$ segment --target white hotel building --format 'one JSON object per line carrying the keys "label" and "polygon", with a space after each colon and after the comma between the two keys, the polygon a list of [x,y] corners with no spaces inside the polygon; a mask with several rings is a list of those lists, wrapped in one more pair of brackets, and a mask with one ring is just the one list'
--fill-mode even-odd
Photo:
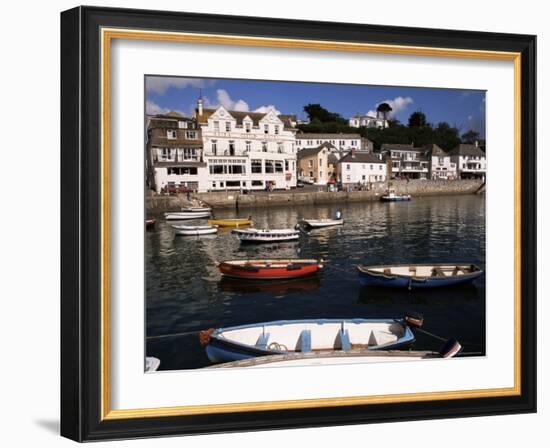
{"label": "white hotel building", "polygon": [[203,109],[201,99],[199,99],[195,117],[202,133],[203,159],[208,168],[208,178],[205,189],[210,191],[223,190],[237,190],[288,189],[296,186],[296,151],[295,139],[296,129],[286,127],[284,123],[273,110],[266,113],[231,111],[221,106],[216,109]]}

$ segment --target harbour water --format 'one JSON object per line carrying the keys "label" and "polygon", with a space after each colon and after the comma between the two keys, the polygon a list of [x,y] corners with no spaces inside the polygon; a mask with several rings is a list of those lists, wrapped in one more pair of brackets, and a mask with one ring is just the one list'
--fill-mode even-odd
{"label": "harbour water", "polygon": [[[220,230],[218,235],[195,237],[175,237],[170,224],[158,216],[156,228],[146,233],[146,353],[161,360],[160,370],[194,369],[211,365],[195,333],[204,329],[276,320],[308,318],[400,317],[409,310],[424,314],[424,329],[443,337],[455,337],[463,344],[464,352],[485,355],[485,274],[470,285],[451,288],[413,291],[360,287],[356,269],[356,264],[463,262],[476,264],[485,271],[485,199],[484,194],[413,198],[412,202],[394,203],[367,202],[338,205],[253,209],[241,210],[238,216],[245,217],[251,214],[256,228],[274,228],[293,227],[299,219],[332,217],[338,208],[343,212],[345,222],[343,226],[315,230],[301,236],[298,242],[242,246],[230,230]],[[317,276],[291,281],[261,283],[221,278],[216,265],[217,260],[248,258],[279,258],[283,257],[322,258],[326,268]],[[438,350],[443,342],[418,332],[414,348],[420,350]],[[236,213],[231,210],[216,211],[216,218],[235,217]]]}

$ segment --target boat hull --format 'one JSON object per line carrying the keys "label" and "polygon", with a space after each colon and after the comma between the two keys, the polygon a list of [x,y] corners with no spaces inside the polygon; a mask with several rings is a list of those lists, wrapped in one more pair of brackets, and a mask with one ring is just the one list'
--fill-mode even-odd
{"label": "boat hull", "polygon": [[210,219],[212,220],[208,220],[208,224],[214,225],[218,225],[220,227],[238,227],[247,226],[251,225],[252,221],[249,219]]}
{"label": "boat hull", "polygon": [[336,226],[345,224],[343,219],[340,220],[329,220],[325,221],[319,220],[305,220],[301,221],[308,227],[313,228],[319,228]]}
{"label": "boat hull", "polygon": [[399,202],[410,201],[411,199],[411,197],[410,196],[398,197],[393,197],[383,196],[379,199],[383,202]]}
{"label": "boat hull", "polygon": [[239,329],[272,325],[284,325],[300,323],[313,325],[326,324],[344,324],[361,322],[362,323],[389,323],[403,326],[403,335],[394,342],[366,348],[364,350],[374,351],[381,350],[390,350],[403,349],[409,347],[415,340],[414,335],[411,330],[402,320],[364,319],[339,320],[333,319],[318,319],[316,320],[290,321],[280,321],[214,330],[208,337],[208,341],[205,346],[206,353],[211,362],[216,363],[238,361],[258,357],[273,355],[283,355],[293,352],[277,349],[271,349],[265,346],[261,346],[241,343],[226,338],[222,336],[223,332]]}
{"label": "boat hull", "polygon": [[176,235],[187,236],[196,236],[205,235],[216,234],[218,230],[216,226],[212,228],[206,229],[174,229],[174,231]]}
{"label": "boat hull", "polygon": [[170,220],[190,220],[195,219],[206,218],[210,216],[210,212],[174,212],[170,213],[166,213],[165,215],[165,219]]}
{"label": "boat hull", "polygon": [[387,275],[382,273],[374,273],[359,267],[358,272],[360,284],[363,286],[369,286],[395,288],[423,289],[458,286],[472,282],[482,275],[483,271],[479,270],[468,274],[458,276],[438,277],[418,277],[406,275],[399,275],[391,274]]}
{"label": "boat hull", "polygon": [[294,279],[312,275],[319,271],[323,265],[317,262],[300,263],[289,260],[286,266],[262,267],[254,266],[252,262],[250,265],[237,265],[226,262],[220,263],[218,267],[222,275],[226,277],[253,280],[273,280]]}

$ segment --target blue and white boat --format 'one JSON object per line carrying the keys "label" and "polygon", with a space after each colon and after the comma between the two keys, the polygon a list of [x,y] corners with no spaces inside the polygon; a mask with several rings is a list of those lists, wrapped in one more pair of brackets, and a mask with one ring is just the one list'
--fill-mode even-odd
{"label": "blue and white boat", "polygon": [[270,355],[327,351],[378,350],[391,350],[408,347],[416,339],[410,327],[404,319],[311,319],[309,320],[285,320],[200,331],[199,338],[201,343],[205,348],[208,358],[213,362],[227,362]]}
{"label": "blue and white boat", "polygon": [[430,288],[459,285],[471,282],[481,276],[483,272],[479,267],[473,264],[405,264],[401,265],[380,265],[372,266],[358,265],[360,283],[365,286],[377,286],[397,288]]}

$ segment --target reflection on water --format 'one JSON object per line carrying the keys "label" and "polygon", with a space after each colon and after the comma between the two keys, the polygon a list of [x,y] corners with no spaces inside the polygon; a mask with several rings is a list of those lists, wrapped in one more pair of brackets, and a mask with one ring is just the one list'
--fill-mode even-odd
{"label": "reflection on water", "polygon": [[[147,336],[199,331],[205,328],[243,324],[281,319],[359,317],[398,317],[409,311],[418,311],[424,314],[426,329],[439,335],[459,338],[467,351],[484,352],[485,324],[485,275],[471,285],[449,289],[413,291],[360,287],[355,267],[358,263],[373,264],[436,262],[465,262],[477,264],[485,270],[485,200],[483,196],[466,195],[462,196],[415,198],[409,203],[380,203],[376,202],[341,205],[345,221],[343,226],[314,230],[301,236],[299,241],[262,245],[242,245],[229,230],[223,230],[217,235],[194,237],[174,236],[170,225],[158,218],[156,230],[146,233],[146,262]],[[215,263],[230,258],[283,257],[324,258],[326,267],[320,274],[307,279],[269,283],[221,279]],[[182,336],[147,340],[147,354],[161,359],[161,369],[181,369],[202,367],[210,364],[194,333]],[[334,205],[258,209],[240,212],[244,217],[251,213],[255,227],[265,228],[293,227],[300,218],[330,218],[338,207]],[[441,342],[418,333],[415,349],[437,350]],[[216,212],[216,218],[235,217],[234,210]]]}

